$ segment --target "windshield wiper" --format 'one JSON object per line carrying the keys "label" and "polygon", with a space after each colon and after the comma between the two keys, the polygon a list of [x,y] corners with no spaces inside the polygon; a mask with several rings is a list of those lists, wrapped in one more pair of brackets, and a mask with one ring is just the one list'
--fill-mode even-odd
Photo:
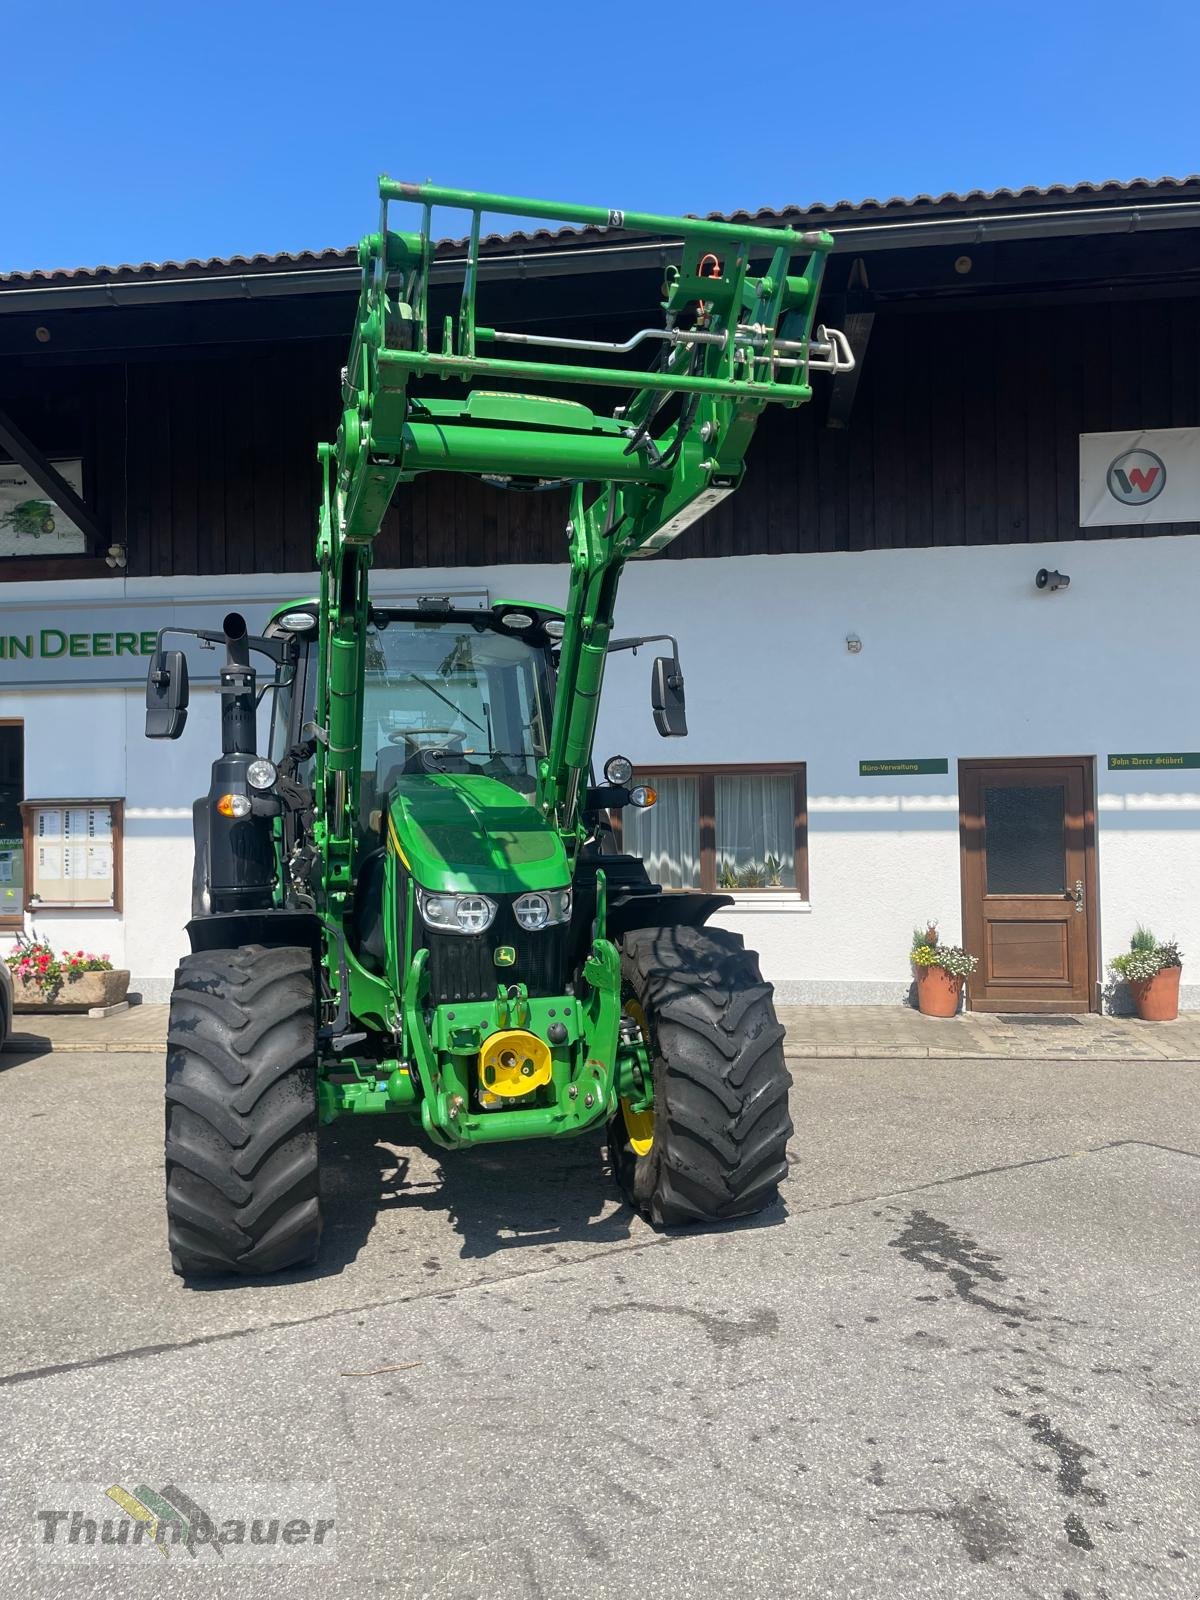
{"label": "windshield wiper", "polygon": [[458,715],[462,716],[486,736],[488,732],[487,728],[468,713],[448,696],[442,693],[434,684],[415,672],[410,672],[411,679],[427,689]]}

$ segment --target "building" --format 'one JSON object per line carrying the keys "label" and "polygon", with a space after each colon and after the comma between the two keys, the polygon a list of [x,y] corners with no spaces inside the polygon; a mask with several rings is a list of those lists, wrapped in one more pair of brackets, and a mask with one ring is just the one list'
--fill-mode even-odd
{"label": "building", "polygon": [[[659,807],[625,824],[670,884],[733,885],[724,923],[744,931],[786,1000],[896,1002],[908,991],[911,928],[929,918],[985,958],[970,1003],[1019,1010],[1093,1010],[1103,1003],[1105,964],[1142,920],[1200,961],[1200,728],[1193,702],[1200,657],[1200,178],[840,206],[778,216],[836,232],[822,317],[847,329],[860,359],[855,374],[818,381],[813,405],[764,420],[740,491],[658,558],[626,573],[618,615],[620,632],[676,633],[687,677],[691,736],[679,744],[658,741],[649,716],[646,654],[611,661],[598,753],[625,752],[658,784]],[[185,738],[165,747],[142,739],[142,678],[157,628],[175,621],[214,626],[231,603],[260,620],[273,600],[311,592],[317,439],[331,436],[357,277],[349,251],[317,255],[12,275],[0,281],[0,514],[0,927],[112,953],[148,1000],[167,995],[190,897],[190,811],[216,747],[214,696],[197,693]],[[557,600],[565,589],[562,497],[501,493],[473,480],[439,480],[401,492],[380,543],[374,589],[381,597],[453,591]],[[668,248],[588,231],[490,239],[482,292],[498,326],[588,324],[607,334],[651,321]],[[68,486],[42,513],[46,462]],[[456,247],[443,247],[438,268],[451,294]],[[212,657],[192,656],[193,679],[212,685]],[[1186,964],[1183,1003],[1200,1004]]]}

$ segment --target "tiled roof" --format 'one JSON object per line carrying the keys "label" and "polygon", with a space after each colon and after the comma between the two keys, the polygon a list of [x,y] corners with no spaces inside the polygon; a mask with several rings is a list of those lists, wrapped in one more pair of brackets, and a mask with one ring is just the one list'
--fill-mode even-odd
{"label": "tiled roof", "polygon": [[[710,220],[839,227],[891,218],[900,221],[932,216],[943,218],[984,216],[1013,210],[1059,212],[1107,202],[1144,200],[1150,205],[1200,197],[1200,174],[1179,178],[1135,179],[984,191],[849,201],[709,214]],[[357,248],[335,249],[107,266],[64,268],[0,274],[0,289],[63,284],[100,284],[202,277],[243,276],[355,266]],[[533,252],[571,239],[583,242],[620,237],[619,230],[569,227],[486,235],[481,249],[496,253],[514,246]],[[465,239],[446,240],[438,243],[437,254],[451,256],[465,249]]]}

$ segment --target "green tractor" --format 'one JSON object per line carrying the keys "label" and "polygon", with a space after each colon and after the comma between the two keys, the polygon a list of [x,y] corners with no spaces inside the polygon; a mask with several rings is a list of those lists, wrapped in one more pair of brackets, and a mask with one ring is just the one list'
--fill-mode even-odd
{"label": "green tractor", "polygon": [[[707,925],[728,896],[660,890],[638,859],[615,849],[610,813],[655,801],[621,755],[592,771],[593,740],[607,655],[649,641],[612,638],[618,581],[626,561],[655,554],[737,485],[756,420],[766,406],[808,401],[810,370],[842,371],[853,362],[842,335],[812,326],[829,235],[569,206],[381,180],[382,226],[359,245],[362,284],[335,445],[320,445],[319,596],[280,607],[259,636],[234,612],[199,640],[226,652],[220,675],[222,742],[207,795],[195,803],[193,913],[171,1000],[166,1079],[166,1190],[171,1260],[184,1277],[266,1273],[314,1262],[322,1233],[317,1130],[338,1117],[403,1113],[442,1148],[570,1136],[606,1127],[612,1170],[627,1200],[656,1225],[708,1223],[752,1214],[772,1202],[785,1171],[788,1077],[770,988],[740,936]],[[507,488],[571,487],[569,590],[562,610],[515,600],[476,606],[433,595],[396,608],[373,603],[367,586],[373,545],[397,485],[435,471],[475,474]],[[483,213],[613,228],[679,243],[663,286],[663,322],[618,343],[486,328],[475,317]],[[459,207],[471,215],[460,303],[436,336],[429,314],[433,206]],[[187,662],[163,632],[147,678],[147,735],[177,738],[187,717]],[[660,734],[686,733],[682,668],[674,647],[653,660],[652,711]],[[271,730],[265,754],[257,735],[258,657],[269,676]],[[420,206],[418,232],[391,231],[390,201]],[[625,391],[612,416],[592,410],[598,392]],[[432,378],[457,380],[461,398],[428,394]],[[645,370],[626,361],[642,345],[657,353]]]}

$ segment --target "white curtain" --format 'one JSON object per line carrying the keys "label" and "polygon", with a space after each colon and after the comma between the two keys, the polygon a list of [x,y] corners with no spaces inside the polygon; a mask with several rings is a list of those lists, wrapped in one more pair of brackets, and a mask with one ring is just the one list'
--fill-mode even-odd
{"label": "white curtain", "polygon": [[794,781],[790,775],[717,775],[714,779],[716,867],[718,887],[723,887],[721,879],[735,872],[741,887],[795,887],[795,814]]}
{"label": "white curtain", "polygon": [[658,796],[657,803],[648,810],[627,806],[622,813],[624,848],[644,860],[651,879],[666,888],[699,887],[699,819],[698,782],[695,777],[662,777],[638,773],[638,782],[655,787]]}

